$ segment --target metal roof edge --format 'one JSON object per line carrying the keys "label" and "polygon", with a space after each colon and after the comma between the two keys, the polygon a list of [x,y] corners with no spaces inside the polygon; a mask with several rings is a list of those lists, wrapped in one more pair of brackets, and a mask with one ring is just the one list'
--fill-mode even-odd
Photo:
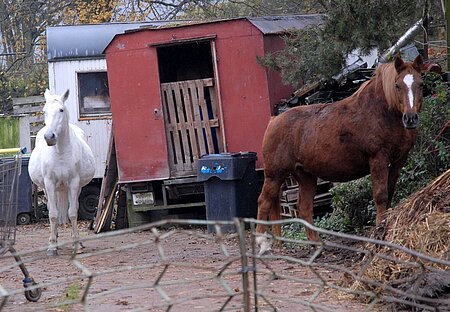
{"label": "metal roof edge", "polygon": [[59,61],[71,59],[78,59],[104,56],[104,50],[109,43],[116,34],[125,32],[127,30],[138,28],[144,25],[156,27],[169,22],[165,21],[144,21],[142,22],[118,23],[86,24],[78,25],[62,25],[50,26],[46,28],[47,42],[47,51],[48,61]]}
{"label": "metal roof edge", "polygon": [[311,26],[315,26],[319,24],[323,19],[325,15],[323,14],[294,14],[290,15],[277,15],[271,16],[249,17],[245,18],[251,23],[265,35],[270,34],[277,34],[284,33],[288,32],[293,29],[303,29]]}
{"label": "metal roof edge", "polygon": [[[325,15],[323,14],[291,14],[289,15],[278,15],[254,17],[246,16],[242,17],[226,18],[204,21],[188,21],[190,20],[173,21],[156,28],[149,28],[144,26],[137,28],[128,30],[122,33],[115,34],[111,40],[110,43],[118,36],[122,36],[130,33],[143,31],[146,30],[152,30],[156,31],[162,29],[173,28],[192,27],[200,25],[217,23],[240,20],[247,20],[263,34],[276,34],[285,33],[292,29],[301,29],[310,26],[317,25],[322,20]],[[278,25],[269,26],[270,23]],[[109,44],[105,48],[104,53]]]}

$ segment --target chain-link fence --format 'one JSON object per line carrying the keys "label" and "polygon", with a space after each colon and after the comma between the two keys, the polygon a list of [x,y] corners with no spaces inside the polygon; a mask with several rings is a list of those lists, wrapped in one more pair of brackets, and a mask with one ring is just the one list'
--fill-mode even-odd
{"label": "chain-link fence", "polygon": [[[364,237],[332,232],[312,227],[324,237],[321,243],[317,243],[283,237],[271,237],[273,244],[272,250],[261,256],[255,242],[256,234],[254,230],[258,221],[250,219],[232,221],[236,228],[236,233],[221,233],[221,225],[231,223],[194,220],[168,220],[133,228],[94,235],[85,230],[81,241],[85,247],[82,252],[73,253],[68,229],[61,229],[59,257],[47,257],[45,248],[24,251],[37,242],[44,246],[49,229],[35,224],[19,230],[17,239],[21,257],[32,272],[43,292],[39,302],[26,302],[14,259],[8,254],[0,258],[0,311],[33,311],[37,310],[56,311],[131,311],[394,311],[408,310],[423,311],[450,311],[449,287],[450,281],[450,259],[437,259],[393,244]],[[295,223],[311,227],[300,219],[290,219],[277,222],[283,225]],[[214,224],[217,233],[207,233],[206,224]]]}

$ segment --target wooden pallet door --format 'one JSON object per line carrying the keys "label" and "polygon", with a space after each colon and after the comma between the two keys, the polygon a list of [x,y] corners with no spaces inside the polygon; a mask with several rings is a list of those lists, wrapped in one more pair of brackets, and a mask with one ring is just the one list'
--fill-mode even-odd
{"label": "wooden pallet door", "polygon": [[197,163],[200,156],[205,154],[220,153],[224,151],[224,142],[222,142],[222,138],[219,119],[218,102],[213,82],[213,79],[200,79],[196,80],[181,81],[161,84],[162,102],[165,124],[169,162],[172,177],[181,177],[185,176],[196,175]]}

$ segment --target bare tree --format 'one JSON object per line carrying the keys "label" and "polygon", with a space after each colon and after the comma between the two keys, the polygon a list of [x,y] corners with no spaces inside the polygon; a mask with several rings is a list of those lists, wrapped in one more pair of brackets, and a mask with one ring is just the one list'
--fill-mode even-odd
{"label": "bare tree", "polygon": [[44,34],[46,25],[57,23],[61,15],[62,11],[71,1],[65,1],[51,0],[47,1],[33,0],[0,0],[0,25],[1,45],[0,56],[2,56],[1,60],[0,67],[3,72],[18,71],[22,71],[35,62],[42,62],[44,55],[40,40]]}

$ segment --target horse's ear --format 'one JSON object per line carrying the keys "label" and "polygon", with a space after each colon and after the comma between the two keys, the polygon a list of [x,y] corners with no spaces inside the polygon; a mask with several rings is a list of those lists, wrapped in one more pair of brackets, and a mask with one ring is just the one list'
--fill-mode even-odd
{"label": "horse's ear", "polygon": [[420,73],[423,69],[423,66],[424,64],[422,56],[419,54],[415,59],[412,64],[415,69]]}
{"label": "horse's ear", "polygon": [[394,58],[395,70],[396,68],[397,73],[399,73],[404,69],[405,65],[404,61],[401,58],[399,54],[396,54]]}
{"label": "horse's ear", "polygon": [[51,94],[50,93],[49,89],[45,89],[47,90],[44,92],[44,98],[47,100]]}
{"label": "horse's ear", "polygon": [[69,89],[67,89],[63,95],[61,97],[61,101],[64,102],[66,101],[69,95]]}

